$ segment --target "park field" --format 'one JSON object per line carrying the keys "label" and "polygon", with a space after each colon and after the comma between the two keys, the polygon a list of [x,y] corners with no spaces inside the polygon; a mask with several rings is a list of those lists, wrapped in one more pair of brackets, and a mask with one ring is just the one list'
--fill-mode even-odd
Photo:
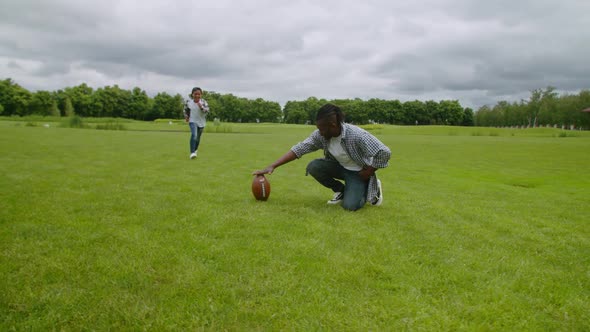
{"label": "park field", "polygon": [[549,128],[517,129],[370,125],[365,127],[393,150],[389,168],[377,171],[384,187],[384,205],[351,212],[325,203],[333,194],[305,175],[306,163],[323,155],[319,151],[276,169],[268,178],[273,187],[268,202],[256,202],[250,191],[252,171],[264,168],[310,134],[314,125],[208,123],[197,159],[189,160],[187,125],[170,121],[151,123],[111,120],[100,131],[100,120],[87,120],[85,128],[69,128],[44,118],[16,121],[0,120],[0,331],[87,330],[221,331],[278,330],[313,331],[590,331],[590,133]]}

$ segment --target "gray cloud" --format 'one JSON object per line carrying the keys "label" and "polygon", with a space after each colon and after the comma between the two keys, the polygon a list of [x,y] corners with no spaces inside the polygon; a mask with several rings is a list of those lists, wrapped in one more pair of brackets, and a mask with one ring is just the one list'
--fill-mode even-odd
{"label": "gray cloud", "polygon": [[220,0],[206,4],[185,0],[165,2],[150,0],[139,1],[123,0],[90,1],[56,0],[50,2],[0,0],[0,76],[9,77],[30,90],[53,90],[84,83],[96,88],[116,84],[125,88],[140,87],[151,93],[166,92],[183,94],[196,84],[206,89],[252,98],[260,97],[282,103],[314,96],[321,98],[375,98],[409,100],[457,99],[464,105],[476,108],[502,100],[517,101],[528,96],[531,90],[551,85],[562,91],[576,92],[590,87],[590,35],[589,22],[590,2],[567,0],[558,3],[544,0],[528,1],[425,0],[414,2],[366,1],[312,1],[260,0],[244,2]]}

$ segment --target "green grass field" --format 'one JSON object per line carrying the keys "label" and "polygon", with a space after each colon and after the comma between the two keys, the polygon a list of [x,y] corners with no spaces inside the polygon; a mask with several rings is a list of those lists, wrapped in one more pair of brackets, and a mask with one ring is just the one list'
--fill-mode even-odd
{"label": "green grass field", "polygon": [[45,330],[209,330],[466,331],[590,331],[590,133],[543,129],[526,129],[373,126],[368,128],[393,150],[390,167],[378,172],[384,188],[384,205],[351,212],[326,204],[332,193],[304,175],[307,162],[322,155],[319,151],[279,168],[269,178],[273,188],[268,202],[255,202],[250,190],[252,171],[267,166],[313,130],[313,126],[266,124],[223,124],[226,133],[216,132],[212,122],[203,137],[198,159],[188,160],[188,126],[181,124],[124,122],[125,131],[63,128],[42,118],[25,121],[0,121],[0,331]]}

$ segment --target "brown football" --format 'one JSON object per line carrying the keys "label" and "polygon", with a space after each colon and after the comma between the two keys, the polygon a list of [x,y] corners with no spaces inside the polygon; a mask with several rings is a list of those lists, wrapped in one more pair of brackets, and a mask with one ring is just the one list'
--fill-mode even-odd
{"label": "brown football", "polygon": [[252,192],[256,200],[264,201],[268,200],[271,190],[270,183],[267,178],[263,175],[255,175],[253,180],[252,183]]}

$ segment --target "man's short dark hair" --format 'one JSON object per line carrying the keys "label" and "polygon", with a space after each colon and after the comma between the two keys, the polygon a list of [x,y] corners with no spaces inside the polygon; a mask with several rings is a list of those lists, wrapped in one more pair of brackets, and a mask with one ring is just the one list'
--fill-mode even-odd
{"label": "man's short dark hair", "polygon": [[344,114],[339,107],[333,104],[328,103],[324,105],[318,110],[316,117],[316,122],[320,120],[329,118],[330,117],[335,115],[336,117],[337,122],[340,123],[344,122]]}
{"label": "man's short dark hair", "polygon": [[191,94],[198,90],[199,91],[203,92],[201,91],[203,90],[199,87],[193,87],[191,93]]}

